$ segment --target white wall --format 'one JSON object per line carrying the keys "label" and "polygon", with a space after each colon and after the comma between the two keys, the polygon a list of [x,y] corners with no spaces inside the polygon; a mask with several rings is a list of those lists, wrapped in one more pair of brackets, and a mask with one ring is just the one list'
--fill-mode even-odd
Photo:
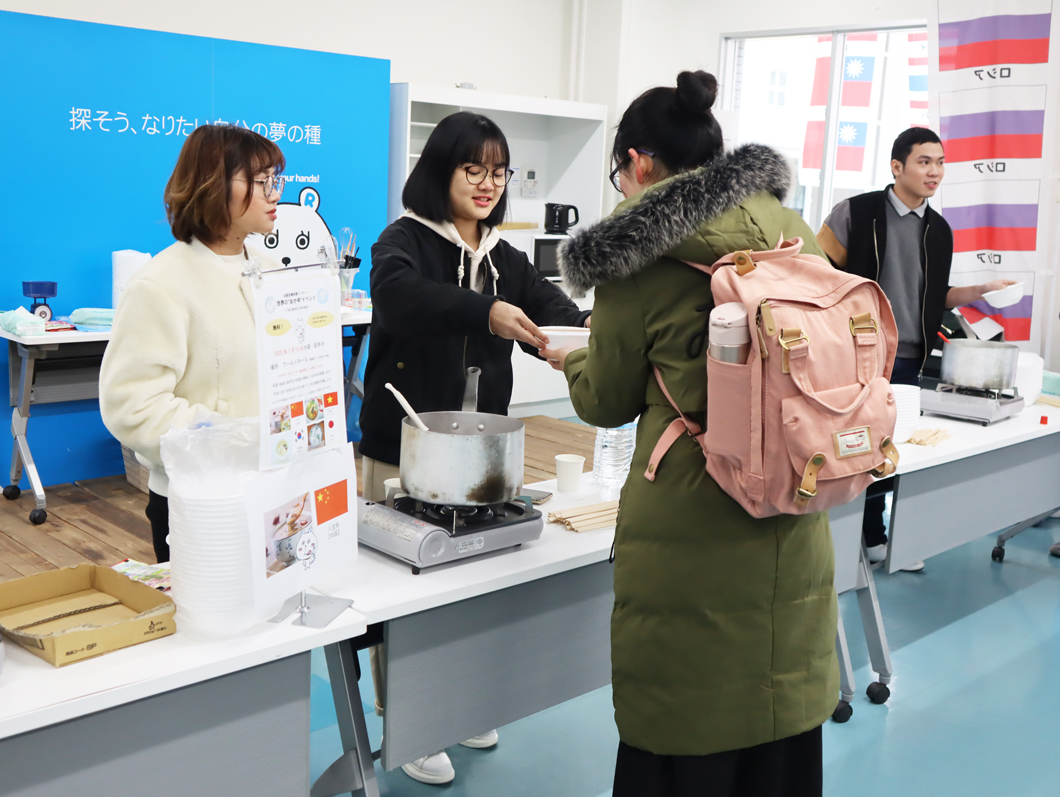
{"label": "white wall", "polygon": [[570,0],[500,0],[490,3],[477,0],[187,0],[0,0],[0,9],[42,15],[139,28],[387,59],[392,61],[391,81],[447,86],[469,81],[486,91],[565,98],[568,90]]}

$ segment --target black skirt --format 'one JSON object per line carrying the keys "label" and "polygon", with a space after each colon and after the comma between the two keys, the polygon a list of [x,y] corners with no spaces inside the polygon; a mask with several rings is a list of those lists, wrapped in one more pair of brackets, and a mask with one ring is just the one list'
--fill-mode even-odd
{"label": "black skirt", "polygon": [[823,785],[822,730],[818,727],[799,735],[747,748],[700,756],[678,756],[656,755],[620,742],[612,797],[821,797]]}

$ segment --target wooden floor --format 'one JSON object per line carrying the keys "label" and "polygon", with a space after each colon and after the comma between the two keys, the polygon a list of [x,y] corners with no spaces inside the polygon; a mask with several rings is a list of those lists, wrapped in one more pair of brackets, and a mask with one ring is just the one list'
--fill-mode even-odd
{"label": "wooden floor", "polygon": [[[150,526],[144,514],[148,496],[131,485],[123,475],[48,487],[46,491],[48,520],[40,526],[32,525],[27,518],[35,506],[31,491],[26,490],[16,501],[0,500],[0,581],[71,565],[90,563],[108,566],[127,558],[154,563]],[[579,454],[586,458],[585,470],[591,472],[595,431],[592,427],[542,416],[523,419],[526,426],[524,476],[527,484],[555,477],[554,456],[561,453]]]}

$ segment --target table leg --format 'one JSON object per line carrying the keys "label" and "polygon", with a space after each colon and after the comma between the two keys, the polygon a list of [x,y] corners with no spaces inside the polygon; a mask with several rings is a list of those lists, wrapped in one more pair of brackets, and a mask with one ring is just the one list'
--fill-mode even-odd
{"label": "table leg", "polygon": [[992,552],[992,560],[999,562],[1003,562],[1005,553],[1005,543],[1025,530],[1052,516],[1056,512],[1056,507],[1046,512],[1021,522],[1009,528],[998,536],[995,547]]}
{"label": "table leg", "polygon": [[344,753],[313,784],[310,797],[331,797],[335,795],[349,793],[354,797],[379,797],[379,791],[359,691],[359,667],[357,663],[357,652],[351,640],[344,640],[325,647],[325,653]]}
{"label": "table leg", "polygon": [[840,723],[846,722],[852,714],[851,702],[854,696],[856,687],[850,654],[841,613],[838,616],[838,622],[835,646],[840,670],[840,697],[839,702],[832,716],[833,720]]}
{"label": "table leg", "polygon": [[353,396],[363,400],[364,396],[364,386],[359,376],[367,354],[367,347],[364,345],[368,334],[368,329],[357,327],[355,336],[344,336],[342,344],[351,346],[351,353],[350,364],[347,370],[345,380],[345,408],[348,414]]}
{"label": "table leg", "polygon": [[13,445],[10,484],[4,491],[5,497],[12,500],[19,496],[20,490],[18,486],[24,472],[28,476],[34,495],[36,508],[30,513],[30,521],[38,525],[46,521],[46,500],[42,483],[35,465],[28,442],[27,431],[35,369],[36,357],[34,352],[19,345],[18,351],[21,361],[17,406],[12,410],[11,432]]}
{"label": "table leg", "polygon": [[867,690],[868,697],[875,703],[884,703],[889,696],[888,686],[893,673],[883,621],[870,564],[863,545],[860,565],[866,586],[856,591],[872,668],[879,676],[878,683],[870,684]]}

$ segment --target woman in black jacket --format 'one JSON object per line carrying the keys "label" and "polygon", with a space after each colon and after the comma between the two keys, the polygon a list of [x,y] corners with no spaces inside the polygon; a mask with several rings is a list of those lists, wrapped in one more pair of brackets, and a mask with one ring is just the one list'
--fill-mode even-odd
{"label": "woman in black jacket", "polygon": [[[485,413],[507,414],[513,380],[511,360],[513,340],[532,354],[549,342],[539,325],[588,326],[589,311],[582,311],[556,286],[540,277],[525,255],[502,239],[497,228],[507,213],[506,186],[512,175],[509,149],[504,134],[492,119],[462,111],[444,118],[434,129],[403,190],[402,201],[408,211],[383,231],[372,250],[371,286],[373,318],[361,416],[363,468],[363,496],[370,501],[385,499],[384,479],[399,476],[400,425],[405,413],[384,385],[389,382],[399,389],[418,412],[460,410],[468,367],[480,367],[478,409]],[[424,783],[446,783],[455,776],[447,755],[443,751],[403,766],[407,774]],[[384,650],[373,649],[373,674],[379,695],[383,694]],[[477,748],[496,744],[495,731],[464,743]],[[459,463],[440,463],[441,468]]]}
{"label": "woman in black jacket", "polygon": [[[418,412],[460,410],[468,367],[480,366],[479,410],[506,415],[512,388],[511,352],[513,340],[532,353],[548,342],[539,325],[584,326],[588,317],[560,289],[540,276],[524,254],[502,239],[497,228],[507,212],[506,184],[512,175],[508,145],[500,127],[484,116],[462,111],[445,118],[435,128],[405,186],[401,199],[408,211],[383,231],[372,250],[371,290],[373,303],[373,322],[360,423],[363,435],[360,448],[368,472],[380,463],[396,467],[399,461],[401,408],[383,384],[392,382]],[[370,485],[367,472],[363,478],[366,494]]]}

